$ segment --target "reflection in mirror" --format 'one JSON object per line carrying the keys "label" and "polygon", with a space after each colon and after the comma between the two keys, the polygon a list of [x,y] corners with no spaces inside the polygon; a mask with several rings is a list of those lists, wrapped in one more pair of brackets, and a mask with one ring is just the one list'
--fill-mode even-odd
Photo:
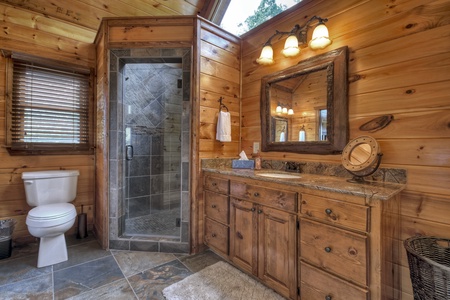
{"label": "reflection in mirror", "polygon": [[[303,153],[329,154],[340,153],[347,143],[348,131],[347,85],[347,47],[344,47],[301,61],[296,65],[269,75],[264,76],[261,80],[261,123],[262,151],[279,151]],[[285,118],[286,130],[283,136],[277,127],[276,118]]]}
{"label": "reflection in mirror", "polygon": [[289,132],[288,121],[286,118],[278,117],[273,117],[272,120],[272,126],[271,124],[272,131],[272,135],[273,139],[277,142],[284,142],[288,139],[289,135]]}
{"label": "reflection in mirror", "polygon": [[349,158],[349,162],[353,165],[359,165],[365,163],[371,156],[372,150],[370,145],[362,143],[356,146],[351,150]]}
{"label": "reflection in mirror", "polygon": [[[284,117],[288,123],[292,133],[282,141],[298,141],[302,142],[311,141],[325,141],[327,138],[327,108],[327,69],[325,68],[286,80],[279,81],[271,84],[269,90],[271,105],[270,113],[272,117]],[[287,109],[280,111],[276,109],[280,106]],[[292,109],[293,114],[288,115],[288,109]],[[280,142],[275,139],[274,142]],[[303,131],[302,135],[299,131]]]}

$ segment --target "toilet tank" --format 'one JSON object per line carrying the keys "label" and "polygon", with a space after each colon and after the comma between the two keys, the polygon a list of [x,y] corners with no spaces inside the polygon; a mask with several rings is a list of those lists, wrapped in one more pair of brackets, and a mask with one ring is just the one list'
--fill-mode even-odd
{"label": "toilet tank", "polygon": [[31,206],[38,206],[48,204],[72,202],[75,199],[77,191],[77,181],[79,174],[79,170],[56,170],[54,171],[47,171],[25,172],[22,173],[22,178],[24,182],[27,203]]}

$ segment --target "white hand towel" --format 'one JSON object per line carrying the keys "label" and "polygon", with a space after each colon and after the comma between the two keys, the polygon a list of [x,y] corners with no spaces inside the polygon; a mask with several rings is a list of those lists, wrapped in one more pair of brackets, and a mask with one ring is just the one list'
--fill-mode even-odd
{"label": "white hand towel", "polygon": [[231,140],[231,120],[230,113],[228,112],[224,112],[220,111],[218,117],[217,126],[216,139],[222,142],[230,142]]}

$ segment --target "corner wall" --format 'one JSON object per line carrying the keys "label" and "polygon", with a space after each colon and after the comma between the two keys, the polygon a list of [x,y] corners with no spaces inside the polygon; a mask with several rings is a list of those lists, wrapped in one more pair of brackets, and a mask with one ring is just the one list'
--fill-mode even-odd
{"label": "corner wall", "polygon": [[[381,167],[406,169],[408,173],[407,188],[401,195],[401,240],[417,234],[450,237],[450,220],[447,215],[450,210],[450,102],[448,90],[450,83],[450,1],[378,0],[345,0],[332,2],[315,0],[304,0],[282,17],[243,36],[242,83],[242,149],[251,154],[253,142],[260,142],[261,138],[259,102],[261,77],[293,65],[306,58],[344,46],[349,46],[349,95],[350,139],[363,135],[369,135],[377,139],[384,155]],[[297,23],[301,25],[313,15],[329,18],[327,25],[334,43],[325,50],[314,52],[307,48],[298,57],[290,59],[282,57],[280,52],[283,46],[284,38],[274,45],[275,64],[271,66],[260,66],[255,62],[265,41],[277,30],[288,31]],[[312,155],[278,152],[266,152],[261,155],[265,159],[273,159],[332,162],[340,163],[340,155]],[[395,118],[388,127],[375,132],[368,132],[358,129],[361,125],[377,117],[391,113]],[[413,299],[405,250],[400,261],[394,262],[401,265],[402,299]]]}

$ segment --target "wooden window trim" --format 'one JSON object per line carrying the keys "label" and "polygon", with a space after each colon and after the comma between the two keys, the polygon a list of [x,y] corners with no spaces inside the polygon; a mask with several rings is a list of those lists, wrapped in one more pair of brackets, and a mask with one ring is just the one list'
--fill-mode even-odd
{"label": "wooden window trim", "polygon": [[[94,150],[94,110],[93,99],[94,69],[88,69],[66,63],[33,56],[3,51],[3,54],[6,58],[6,93],[5,97],[6,103],[6,147],[10,155],[86,155],[93,154]],[[80,149],[73,145],[68,144],[46,143],[33,144],[32,149],[24,149],[20,147],[15,147],[13,141],[12,132],[13,120],[12,122],[13,102],[13,87],[14,65],[14,59],[18,59],[24,61],[41,65],[52,69],[66,71],[75,72],[89,75],[88,110],[88,130],[87,139],[88,137],[87,147]]]}

